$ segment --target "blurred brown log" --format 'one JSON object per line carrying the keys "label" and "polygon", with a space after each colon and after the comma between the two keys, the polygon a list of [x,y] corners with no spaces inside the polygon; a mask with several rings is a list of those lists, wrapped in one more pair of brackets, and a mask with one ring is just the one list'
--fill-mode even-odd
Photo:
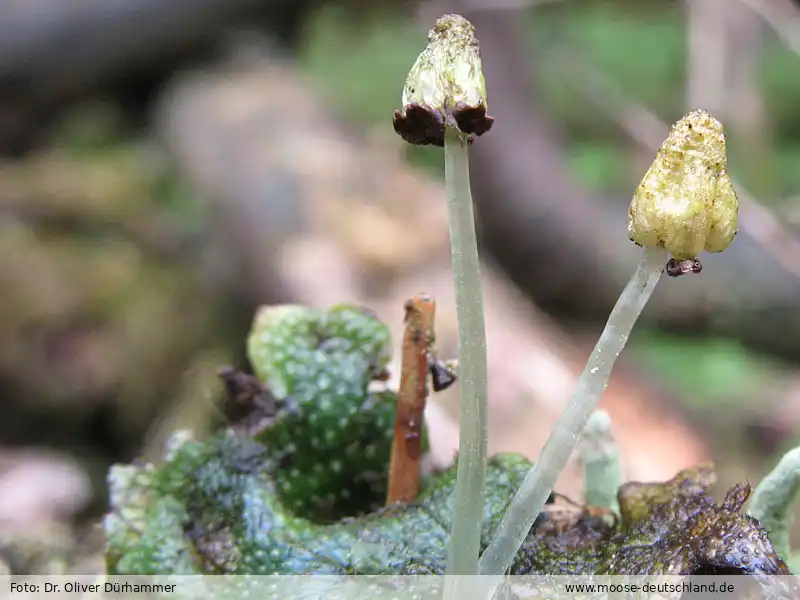
{"label": "blurred brown log", "polygon": [[0,3],[0,152],[26,148],[41,122],[50,118],[72,100],[98,91],[111,84],[117,84],[129,77],[150,77],[172,70],[177,62],[211,46],[231,25],[255,14],[261,15],[278,28],[291,21],[310,2],[286,0],[182,0],[178,2],[155,0],[6,0]]}
{"label": "blurred brown log", "polygon": [[[110,93],[139,117],[148,106],[154,92],[174,71],[207,59],[228,47],[232,34],[245,30],[267,35],[278,50],[291,52],[301,33],[309,14],[329,0],[68,0],[0,0],[0,154],[23,154],[38,144],[43,128],[73,102],[98,93]],[[416,0],[389,0],[378,4],[365,0],[344,0],[339,3],[353,20],[358,20],[379,10],[407,10]]]}
{"label": "blurred brown log", "polygon": [[258,6],[276,11],[284,10],[292,3],[287,0],[185,0],[179,2],[164,2],[160,0],[73,0],[66,2],[55,0],[7,0],[0,4],[0,90],[5,94],[36,99],[54,99],[69,95],[79,89],[98,85],[106,77],[112,77],[122,70],[133,70],[167,60],[175,53],[190,49],[220,33],[224,28]]}

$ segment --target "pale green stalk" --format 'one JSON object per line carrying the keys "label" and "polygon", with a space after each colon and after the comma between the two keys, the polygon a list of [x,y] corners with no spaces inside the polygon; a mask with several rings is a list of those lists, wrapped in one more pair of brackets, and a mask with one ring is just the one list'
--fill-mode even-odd
{"label": "pale green stalk", "polygon": [[790,508],[800,489],[800,448],[795,448],[784,455],[778,464],[761,482],[756,488],[750,501],[748,513],[757,519],[767,529],[777,553],[786,561],[790,560],[790,543],[789,534],[791,522]]}
{"label": "pale green stalk", "polygon": [[502,575],[510,568],[517,553],[537,516],[541,511],[560,473],[566,465],[597,402],[606,388],[613,365],[626,344],[633,327],[661,277],[668,255],[663,246],[644,248],[643,257],[636,271],[619,298],[578,382],[577,387],[544,447],[535,465],[529,472],[506,512],[492,540],[480,559],[478,572],[482,575]]}
{"label": "pale green stalk", "polygon": [[485,478],[487,458],[487,373],[486,340],[479,259],[469,175],[468,148],[466,136],[448,126],[445,133],[445,173],[458,325],[460,397],[459,425],[460,429],[456,487],[453,500],[453,517],[447,571],[448,575],[474,575],[477,571],[485,491]]}
{"label": "pale green stalk", "polygon": [[590,416],[578,446],[578,453],[580,461],[584,468],[584,483],[585,501],[588,506],[611,509],[614,513],[619,514],[619,507],[617,497],[617,493],[622,481],[622,474],[618,449],[612,433],[610,414],[603,410],[596,410]]}

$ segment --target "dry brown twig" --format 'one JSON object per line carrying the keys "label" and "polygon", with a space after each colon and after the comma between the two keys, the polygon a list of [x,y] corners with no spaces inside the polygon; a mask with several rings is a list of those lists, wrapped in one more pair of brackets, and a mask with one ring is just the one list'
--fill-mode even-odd
{"label": "dry brown twig", "polygon": [[434,338],[435,300],[425,295],[418,295],[405,303],[405,327],[402,348],[402,362],[400,388],[398,394],[396,419],[390,466],[387,498],[386,505],[414,500],[420,491],[420,460],[422,452],[422,434],[427,393],[427,379],[430,362],[430,353]]}

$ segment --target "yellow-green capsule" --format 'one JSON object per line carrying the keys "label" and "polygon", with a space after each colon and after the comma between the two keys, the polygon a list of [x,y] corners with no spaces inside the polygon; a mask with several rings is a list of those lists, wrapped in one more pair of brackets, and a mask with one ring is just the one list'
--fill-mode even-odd
{"label": "yellow-green capsule", "polygon": [[429,33],[427,46],[417,59],[408,75],[402,95],[402,110],[395,111],[393,120],[395,131],[408,142],[414,144],[444,146],[444,126],[451,126],[468,135],[481,135],[490,129],[494,119],[487,115],[486,88],[482,67],[479,45],[474,26],[462,16],[451,14],[440,17]]}
{"label": "yellow-green capsule", "polygon": [[678,261],[693,259],[702,251],[721,252],[731,243],[738,230],[738,199],[727,171],[726,144],[722,124],[706,111],[699,108],[686,115],[675,124],[659,150],[655,159],[636,190],[629,208],[628,229],[630,239],[641,246],[663,246]]}

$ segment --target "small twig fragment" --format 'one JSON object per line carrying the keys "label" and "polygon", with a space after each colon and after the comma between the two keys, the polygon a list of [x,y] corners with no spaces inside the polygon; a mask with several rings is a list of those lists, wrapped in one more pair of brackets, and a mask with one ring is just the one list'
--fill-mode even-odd
{"label": "small twig fragment", "polygon": [[542,535],[563,535],[568,531],[579,527],[589,519],[594,518],[609,519],[615,528],[618,522],[618,515],[612,509],[608,508],[584,505],[574,501],[565,495],[553,492],[549,497],[542,511],[534,523],[536,533]]}
{"label": "small twig fragment", "polygon": [[431,352],[428,359],[433,391],[438,392],[442,391],[450,387],[458,378],[456,369],[451,366],[447,361],[443,361],[437,357]]}
{"label": "small twig fragment", "polygon": [[234,403],[228,415],[234,426],[249,435],[254,435],[277,415],[278,403],[272,394],[261,382],[257,377],[230,366],[226,366],[219,369],[217,374],[223,382],[228,396]]}
{"label": "small twig fragment", "polygon": [[402,367],[388,484],[387,506],[398,502],[409,502],[416,498],[420,489],[420,459],[422,452],[422,432],[427,394],[427,378],[429,371],[429,357],[434,338],[433,332],[435,312],[435,300],[424,295],[419,295],[405,303],[405,327],[402,348]]}

